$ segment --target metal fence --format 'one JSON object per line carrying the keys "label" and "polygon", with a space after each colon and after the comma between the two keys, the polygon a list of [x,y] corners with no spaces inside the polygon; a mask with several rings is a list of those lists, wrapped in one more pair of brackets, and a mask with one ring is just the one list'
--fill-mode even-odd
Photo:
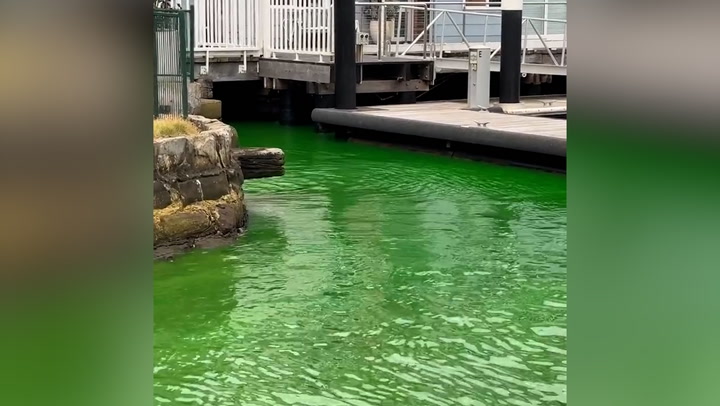
{"label": "metal fence", "polygon": [[189,108],[188,103],[188,83],[193,80],[193,48],[192,11],[175,9],[155,9],[153,14],[154,20],[154,116],[178,116],[187,117]]}
{"label": "metal fence", "polygon": [[262,5],[259,0],[182,0],[181,5],[188,10],[192,4],[195,10],[194,20],[195,26],[194,30],[196,39],[195,50],[208,52],[256,51],[260,51],[260,14]]}
{"label": "metal fence", "polygon": [[334,52],[334,36],[333,29],[334,23],[333,0],[270,0],[269,12],[270,18],[270,40],[269,49],[273,58],[283,53],[292,55],[295,59],[299,59],[301,55],[312,55],[317,56],[322,60],[323,56],[331,56]]}
{"label": "metal fence", "polygon": [[[354,3],[363,7],[363,15],[371,15],[374,20],[379,20],[379,16],[384,16],[387,22],[384,26],[375,22],[375,26],[370,25],[371,38],[383,38],[386,46],[378,49],[378,57],[385,55],[403,56],[420,54],[425,58],[442,58],[445,52],[468,52],[472,45],[489,45],[494,49],[493,56],[499,51],[500,41],[501,14],[491,7],[485,12],[480,8],[464,8],[465,2],[441,1],[411,2],[407,1],[385,1],[381,2],[364,0]],[[566,67],[567,29],[567,20],[563,19],[531,16],[536,14],[565,16],[566,1],[524,1],[524,7],[532,11],[527,15],[523,15],[522,37],[523,43],[523,64],[527,53],[543,52],[548,54],[552,64],[559,67]],[[559,58],[555,57],[553,50],[563,54]]]}
{"label": "metal fence", "polygon": [[[446,55],[466,55],[472,45],[490,46],[495,57],[500,50],[501,15],[497,7],[480,7],[481,4],[494,4],[491,0],[474,2],[474,8],[466,7],[468,3],[463,1],[443,0],[412,1],[404,0],[347,0],[356,2],[356,25],[359,30],[370,34],[370,46],[365,47],[365,53],[380,58],[387,56],[420,56],[424,58],[441,59]],[[334,53],[333,0],[266,0],[262,5],[269,8],[265,25],[269,27],[265,56],[282,59],[331,59]],[[564,17],[567,5],[566,0],[525,0],[522,24],[522,62],[545,65],[562,70],[567,67],[567,20],[563,18],[548,18],[556,16]],[[377,46],[380,41],[385,46]],[[387,23],[380,24],[381,19]]]}

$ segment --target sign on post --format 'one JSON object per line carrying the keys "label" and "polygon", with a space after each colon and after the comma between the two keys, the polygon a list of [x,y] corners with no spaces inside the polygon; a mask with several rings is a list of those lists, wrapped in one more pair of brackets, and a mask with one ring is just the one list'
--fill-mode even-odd
{"label": "sign on post", "polygon": [[469,56],[468,79],[468,108],[473,109],[487,109],[490,105],[489,99],[490,75],[490,61],[491,49],[487,47],[470,48]]}

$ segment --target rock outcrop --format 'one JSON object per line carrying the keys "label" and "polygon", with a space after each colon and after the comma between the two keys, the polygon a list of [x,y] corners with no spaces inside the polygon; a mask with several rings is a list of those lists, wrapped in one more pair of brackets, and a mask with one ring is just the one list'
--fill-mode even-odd
{"label": "rock outcrop", "polygon": [[280,176],[284,175],[285,171],[284,167],[285,159],[284,152],[278,148],[240,148],[232,150],[232,158],[238,162],[242,168],[245,179],[253,179]]}
{"label": "rock outcrop", "polygon": [[198,116],[188,117],[202,131],[197,135],[181,136],[154,140],[154,246],[157,257],[166,257],[175,252],[190,248],[202,243],[203,239],[232,238],[242,231],[247,218],[242,187],[244,177],[238,161],[232,158],[232,148],[238,138],[235,129],[219,121]]}

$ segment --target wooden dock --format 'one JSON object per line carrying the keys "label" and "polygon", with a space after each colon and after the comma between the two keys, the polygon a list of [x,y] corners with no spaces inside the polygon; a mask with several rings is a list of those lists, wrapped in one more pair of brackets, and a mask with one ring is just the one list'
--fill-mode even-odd
{"label": "wooden dock", "polygon": [[315,109],[312,114],[313,120],[320,123],[342,127],[416,136],[479,145],[489,146],[556,156],[566,157],[566,120],[554,118],[538,117],[468,110],[463,102],[443,101],[439,102],[426,102],[414,104],[361,107],[355,110]]}

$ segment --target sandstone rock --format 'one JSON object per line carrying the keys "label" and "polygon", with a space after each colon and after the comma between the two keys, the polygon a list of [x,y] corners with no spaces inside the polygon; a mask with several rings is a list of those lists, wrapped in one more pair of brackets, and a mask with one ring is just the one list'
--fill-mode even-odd
{"label": "sandstone rock", "polygon": [[232,156],[241,160],[247,159],[275,161],[284,165],[285,159],[285,155],[283,150],[278,148],[244,147],[246,148],[239,148],[232,150]]}
{"label": "sandstone rock", "polygon": [[213,231],[211,220],[205,212],[199,210],[197,211],[178,211],[159,218],[155,229],[156,235],[156,242],[163,241],[177,241],[208,234]]}
{"label": "sandstone rock", "polygon": [[189,115],[187,119],[193,123],[195,125],[202,131],[206,131],[208,130],[208,126],[216,120],[206,118],[202,116],[198,115]]}
{"label": "sandstone rock", "polygon": [[213,83],[210,79],[204,78],[199,78],[194,82],[188,84],[188,101],[190,110],[190,114],[196,115],[201,113],[201,103],[202,99],[212,99],[213,95]]}
{"label": "sandstone rock", "polygon": [[221,233],[225,234],[237,231],[238,228],[242,226],[241,222],[243,218],[243,209],[242,204],[237,203],[233,204],[224,204],[218,205],[216,209],[217,215],[217,220],[218,228]]}
{"label": "sandstone rock", "polygon": [[188,137],[172,137],[170,138],[158,139],[154,141],[154,148],[155,160],[154,165],[155,171],[162,174],[166,174],[185,170],[189,166],[187,160],[192,151],[189,145]]}
{"label": "sandstone rock", "polygon": [[232,132],[228,130],[223,130],[222,132],[218,131],[211,131],[215,139],[215,143],[219,153],[218,154],[219,162],[222,167],[227,168],[235,165],[231,159],[232,150],[233,138]]}
{"label": "sandstone rock", "polygon": [[170,205],[172,201],[170,192],[166,189],[164,185],[161,181],[155,180],[154,183],[154,193],[153,191],[154,199],[154,209],[161,209],[166,207]]}
{"label": "sandstone rock", "polygon": [[226,153],[218,148],[216,138],[212,135],[201,134],[197,136],[187,137],[188,141],[191,146],[191,153],[189,159],[193,172],[198,172],[216,168],[220,165],[221,160],[219,154]]}
{"label": "sandstone rock", "polygon": [[196,82],[193,82],[188,84],[188,98],[189,114],[200,114],[200,100],[203,98],[201,92],[201,88],[200,84]]}
{"label": "sandstone rock", "polygon": [[210,99],[200,99],[200,115],[209,118],[216,119],[220,119],[222,115],[222,104],[220,100]]}
{"label": "sandstone rock", "polygon": [[206,77],[198,78],[197,82],[200,86],[200,90],[201,98],[209,99],[213,98],[213,83],[212,79]]}
{"label": "sandstone rock", "polygon": [[242,184],[244,177],[238,160],[232,158],[232,148],[237,134],[233,128],[219,121],[193,115],[188,117],[202,132],[197,135],[167,138],[155,140],[154,187],[154,246],[157,252],[166,252],[172,247],[185,249],[197,245],[200,240],[210,239],[218,235],[233,236],[244,226],[247,216],[243,200]]}
{"label": "sandstone rock", "polygon": [[226,173],[227,173],[227,179],[232,189],[237,193],[241,192],[241,187],[244,181],[243,173],[241,169],[228,169]]}
{"label": "sandstone rock", "polygon": [[230,188],[227,177],[224,173],[219,175],[199,178],[198,180],[202,192],[203,200],[216,200],[229,193]]}
{"label": "sandstone rock", "polygon": [[199,180],[193,179],[177,183],[177,190],[183,205],[187,205],[203,200],[203,194]]}
{"label": "sandstone rock", "polygon": [[284,165],[285,160],[283,150],[276,148],[239,148],[232,150],[232,159],[238,162],[242,170],[245,179],[263,178],[277,176],[281,176],[285,174]]}

